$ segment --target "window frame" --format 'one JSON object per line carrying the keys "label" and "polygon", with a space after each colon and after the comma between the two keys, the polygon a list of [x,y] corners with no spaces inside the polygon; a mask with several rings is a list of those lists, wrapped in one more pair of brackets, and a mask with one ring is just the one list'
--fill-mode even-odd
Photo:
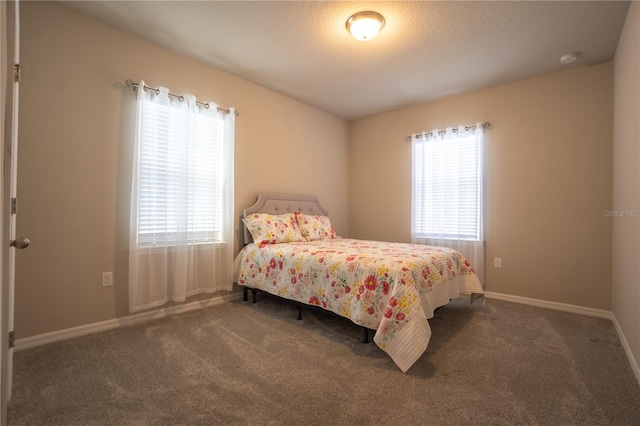
{"label": "window frame", "polygon": [[[144,204],[136,201],[135,243],[139,249],[168,248],[180,245],[204,246],[224,243],[225,225],[223,201],[225,194],[225,158],[225,131],[224,118],[215,107],[211,110],[203,105],[187,106],[183,102],[196,102],[195,97],[189,96],[174,100],[170,96],[160,104],[153,98],[157,94],[151,93],[149,97],[142,97],[138,119],[139,145],[137,149],[138,173],[133,177],[138,201],[147,196],[153,200],[161,198],[164,192],[158,197],[146,194],[159,188],[163,191],[167,191],[167,185],[157,185],[152,189],[144,188],[148,182],[146,173],[153,174],[144,163],[152,163],[151,170],[155,166],[166,175],[166,180],[175,179],[176,173],[183,187],[185,183],[189,189],[183,197],[179,195],[166,201],[169,206],[163,211],[166,216],[174,212],[177,218],[184,207],[180,205],[186,199],[190,207],[197,209],[198,200],[192,199],[206,193],[191,181],[197,180],[197,175],[209,167],[216,169],[215,188],[216,195],[205,198],[207,203],[212,203],[219,210],[210,218],[212,227],[200,226],[208,220],[188,224],[185,230],[177,230],[186,224],[177,220],[164,223],[154,229],[148,230],[150,223],[162,221],[150,211],[145,212]],[[187,136],[176,134],[186,129],[190,134],[201,132],[203,120],[209,122],[214,130],[204,138],[215,145],[212,161],[194,171],[192,169],[198,162],[198,152],[185,152],[198,149],[191,146]],[[154,139],[151,143],[151,152],[164,149],[167,158],[164,166],[171,166],[163,169],[158,155],[149,157],[146,151],[149,137]],[[170,165],[169,152],[177,149],[180,158]],[[164,118],[167,135],[161,137],[158,122]],[[189,235],[186,239],[179,240],[179,235]],[[175,190],[176,183],[172,180],[169,184]],[[172,129],[178,121],[178,129]]]}
{"label": "window frame", "polygon": [[[484,213],[484,134],[477,136],[475,132],[480,130],[471,130],[460,127],[440,132],[435,130],[431,134],[423,133],[417,141],[415,134],[412,143],[412,175],[411,179],[412,191],[412,215],[411,228],[412,238],[426,240],[457,241],[471,245],[483,242],[484,225],[483,221]],[[455,207],[458,224],[461,216],[459,191],[461,181],[465,181],[469,184],[463,186],[468,190],[473,188],[473,195],[467,198],[475,205],[473,216],[465,223],[474,225],[465,229],[472,229],[472,232],[465,232],[464,226],[461,232],[451,232],[451,226],[444,225],[444,218],[448,215],[441,211],[437,218],[429,220],[424,218],[428,215],[424,200],[430,195],[426,188],[429,183],[425,177],[424,170],[427,166],[424,160],[428,154],[415,152],[419,149],[424,149],[427,143],[439,143],[443,145],[459,144],[456,148],[451,148],[459,151],[460,143],[470,143],[474,146],[467,150],[475,165],[475,169],[471,176],[467,174],[460,176],[460,163],[458,162],[456,173],[449,173],[449,179],[454,174],[456,178],[454,186],[459,189]],[[443,194],[437,194],[439,205],[445,204]],[[437,146],[438,151],[437,155],[441,157],[447,148],[442,150]],[[424,221],[428,221],[433,224],[426,227]],[[445,181],[448,177],[442,176],[438,180]],[[415,158],[421,153],[420,162]],[[451,133],[459,133],[453,137]],[[418,170],[420,165],[422,170]]]}

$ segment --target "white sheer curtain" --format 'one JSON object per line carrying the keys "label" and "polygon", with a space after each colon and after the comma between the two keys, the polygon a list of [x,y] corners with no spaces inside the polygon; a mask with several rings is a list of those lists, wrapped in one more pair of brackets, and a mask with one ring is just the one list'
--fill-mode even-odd
{"label": "white sheer curtain", "polygon": [[448,247],[458,250],[473,266],[481,283],[484,284],[484,264],[483,203],[483,125],[479,122],[475,127],[467,128],[463,126],[412,135],[412,219],[411,234],[413,243],[419,244]]}
{"label": "white sheer curtain", "polygon": [[215,103],[210,102],[208,108],[197,104],[193,95],[173,96],[166,87],[147,91],[143,80],[138,87],[136,127],[132,182],[129,267],[129,310],[133,312],[158,306],[170,300],[180,302],[189,296],[204,292],[211,293],[232,288],[233,238],[233,162],[235,111],[231,108],[229,113],[219,112]]}

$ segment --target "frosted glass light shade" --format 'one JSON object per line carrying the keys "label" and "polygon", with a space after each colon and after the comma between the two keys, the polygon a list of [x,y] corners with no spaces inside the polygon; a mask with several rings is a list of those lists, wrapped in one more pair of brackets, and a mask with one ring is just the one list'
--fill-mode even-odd
{"label": "frosted glass light shade", "polygon": [[367,41],[375,37],[384,25],[385,21],[383,16],[376,12],[370,11],[363,11],[365,12],[360,12],[353,15],[347,20],[346,25],[347,30],[352,34],[352,36],[358,40]]}

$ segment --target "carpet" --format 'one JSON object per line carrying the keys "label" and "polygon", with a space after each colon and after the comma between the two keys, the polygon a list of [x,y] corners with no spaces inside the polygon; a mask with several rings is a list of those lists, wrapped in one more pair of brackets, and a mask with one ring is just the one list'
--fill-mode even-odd
{"label": "carpet", "polygon": [[240,301],[16,352],[14,360],[15,375],[13,396],[8,409],[8,425],[310,425],[329,424],[352,425],[640,425],[640,389],[611,321],[495,300],[470,305],[468,300],[457,300],[440,309],[430,322],[433,333],[427,352],[404,374],[375,343],[362,344],[362,329],[344,319],[316,309],[303,309],[303,319],[299,322],[295,305],[261,294],[257,304]]}

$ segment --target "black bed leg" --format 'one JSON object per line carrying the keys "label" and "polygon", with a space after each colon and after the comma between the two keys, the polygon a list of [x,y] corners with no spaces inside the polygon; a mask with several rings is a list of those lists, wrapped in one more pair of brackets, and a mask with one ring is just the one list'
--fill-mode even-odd
{"label": "black bed leg", "polygon": [[248,289],[247,287],[243,287],[243,301],[248,301]]}
{"label": "black bed leg", "polygon": [[364,343],[369,343],[370,341],[369,342],[368,329],[365,327],[363,327],[364,333]]}
{"label": "black bed leg", "polygon": [[297,305],[298,313],[298,318],[296,319],[301,320],[302,320],[302,309],[300,305]]}
{"label": "black bed leg", "polygon": [[257,303],[257,297],[256,299],[257,294],[257,290],[253,289],[251,289],[253,297],[253,302],[251,303]]}

